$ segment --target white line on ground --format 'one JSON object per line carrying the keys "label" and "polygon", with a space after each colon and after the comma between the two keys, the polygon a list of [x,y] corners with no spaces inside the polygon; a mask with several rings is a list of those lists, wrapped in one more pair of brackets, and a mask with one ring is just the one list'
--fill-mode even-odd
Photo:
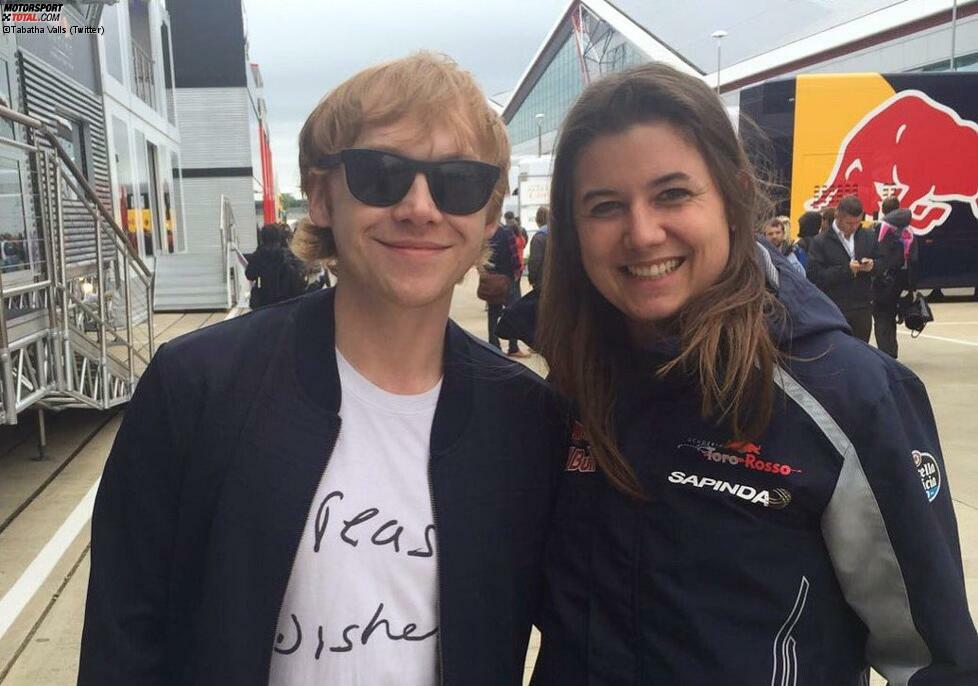
{"label": "white line on ground", "polygon": [[225,316],[223,321],[227,321],[241,314],[242,309],[239,305],[238,307],[232,308],[226,316]]}
{"label": "white line on ground", "polygon": [[[978,347],[978,342],[940,336],[936,336],[928,334],[920,334],[916,337],[921,338],[953,343],[973,347]],[[902,335],[909,336],[913,335],[909,332],[901,330],[897,332]]]}
{"label": "white line on ground", "polygon": [[929,324],[931,326],[962,325],[978,325],[978,321],[934,321]]}
{"label": "white line on ground", "polygon": [[0,640],[2,638],[45,581],[69,547],[91,518],[96,494],[100,482],[99,478],[54,535],[0,601]]}

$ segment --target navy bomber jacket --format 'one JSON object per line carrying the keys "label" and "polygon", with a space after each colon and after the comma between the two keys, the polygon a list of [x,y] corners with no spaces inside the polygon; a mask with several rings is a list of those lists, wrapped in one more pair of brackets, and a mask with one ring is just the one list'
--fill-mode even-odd
{"label": "navy bomber jacket", "polygon": [[[280,607],[310,505],[338,435],[340,398],[334,348],[332,290],[301,297],[183,337],[161,347],[140,382],[108,460],[95,505],[92,542],[92,567],[81,652],[79,686],[266,685]],[[541,597],[543,550],[564,430],[558,402],[540,378],[449,323],[446,331],[445,374],[432,429],[430,468],[439,574],[441,684],[495,686],[521,683],[531,622]],[[374,532],[366,521],[348,535],[368,537]]]}
{"label": "navy bomber jacket", "polygon": [[695,385],[679,375],[656,381],[653,371],[665,358],[654,352],[635,356],[635,374],[623,382],[616,403],[617,437],[649,500],[640,503],[615,491],[595,468],[579,428],[566,463],[548,555],[548,597],[542,620],[543,641],[533,681],[534,686],[622,686],[643,684],[750,686],[862,686],[869,683],[867,666],[872,666],[894,686],[970,686],[978,683],[978,638],[968,609],[955,516],[933,415],[923,385],[912,372],[849,335],[837,309],[778,258],[763,252],[771,284],[788,310],[788,320],[777,334],[786,359],[775,377],[775,415],[765,435],[755,443],[735,443],[722,425],[701,418]]}

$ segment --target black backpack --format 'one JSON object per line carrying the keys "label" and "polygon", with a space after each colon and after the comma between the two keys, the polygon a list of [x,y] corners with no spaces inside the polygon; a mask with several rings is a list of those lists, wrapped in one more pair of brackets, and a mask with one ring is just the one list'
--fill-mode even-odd
{"label": "black backpack", "polygon": [[269,251],[262,256],[263,262],[259,271],[259,277],[251,291],[249,306],[253,309],[283,301],[299,295],[305,292],[306,285],[303,264],[290,250],[278,248],[275,252]]}

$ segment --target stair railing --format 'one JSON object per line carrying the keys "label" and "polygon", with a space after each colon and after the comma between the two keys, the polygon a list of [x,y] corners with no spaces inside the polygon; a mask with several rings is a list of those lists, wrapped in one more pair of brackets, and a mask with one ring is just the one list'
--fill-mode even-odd
{"label": "stair railing", "polygon": [[244,267],[246,261],[240,249],[238,230],[230,200],[225,195],[221,195],[220,224],[219,228],[221,245],[223,281],[226,289],[228,309],[238,306],[241,295],[241,290],[246,280],[244,273]]}
{"label": "stair railing", "polygon": [[[81,407],[108,408],[127,401],[155,350],[152,311],[154,278],[115,219],[58,138],[43,121],[0,105],[0,119],[26,128],[26,142],[0,133],[0,158],[17,160],[17,172],[31,174],[21,199],[25,227],[19,253],[8,258],[7,249],[0,244],[0,348],[0,423],[15,424],[19,413],[35,403],[44,408]],[[95,244],[95,258],[77,255],[79,231],[90,231]],[[66,227],[66,204],[70,200],[74,228],[69,242]]]}

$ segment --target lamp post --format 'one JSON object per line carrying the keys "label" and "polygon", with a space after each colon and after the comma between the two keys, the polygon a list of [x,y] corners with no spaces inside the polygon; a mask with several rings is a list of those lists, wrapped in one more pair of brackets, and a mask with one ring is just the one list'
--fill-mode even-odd
{"label": "lamp post", "polygon": [[950,71],[956,71],[955,62],[955,43],[956,31],[957,9],[957,0],[954,0],[952,7],[951,28],[951,36]]}
{"label": "lamp post", "polygon": [[717,30],[710,35],[716,40],[717,50],[717,62],[716,85],[716,90],[718,97],[720,93],[720,82],[721,60],[721,40],[729,34],[723,30]]}
{"label": "lamp post", "polygon": [[538,157],[542,157],[542,129],[544,116],[544,113],[536,113],[535,118],[537,123],[538,131]]}

